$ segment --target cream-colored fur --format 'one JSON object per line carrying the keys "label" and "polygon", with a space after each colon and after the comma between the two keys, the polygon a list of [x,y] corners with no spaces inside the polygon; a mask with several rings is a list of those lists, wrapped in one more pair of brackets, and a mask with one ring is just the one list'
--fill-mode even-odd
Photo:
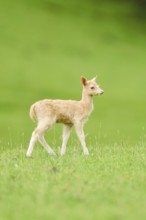
{"label": "cream-colored fur", "polygon": [[44,138],[44,133],[51,127],[56,123],[64,123],[63,136],[63,140],[61,150],[61,155],[64,155],[66,151],[66,146],[70,133],[72,126],[74,125],[78,137],[80,141],[85,155],[89,155],[88,149],[85,142],[85,137],[83,129],[84,124],[86,120],[87,120],[93,109],[93,95],[101,95],[104,91],[100,89],[96,82],[96,77],[91,80],[87,80],[84,76],[81,79],[83,87],[82,95],[82,99],[80,101],[66,100],[53,100],[47,99],[39,101],[33,104],[30,109],[30,116],[32,120],[37,120],[38,124],[32,135],[29,146],[27,152],[27,156],[30,157],[32,153],[35,144],[37,140],[39,141],[48,152],[50,154],[55,155],[55,153],[52,149],[47,143]]}

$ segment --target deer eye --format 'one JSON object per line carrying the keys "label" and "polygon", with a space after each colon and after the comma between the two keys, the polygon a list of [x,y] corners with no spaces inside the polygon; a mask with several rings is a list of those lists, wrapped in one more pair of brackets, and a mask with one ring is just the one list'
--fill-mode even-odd
{"label": "deer eye", "polygon": [[91,88],[90,86],[91,90],[92,90],[96,89],[95,88],[93,85]]}

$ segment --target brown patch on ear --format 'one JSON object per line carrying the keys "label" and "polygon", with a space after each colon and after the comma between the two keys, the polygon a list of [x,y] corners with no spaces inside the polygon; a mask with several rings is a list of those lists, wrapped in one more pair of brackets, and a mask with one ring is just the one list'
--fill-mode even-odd
{"label": "brown patch on ear", "polygon": [[81,77],[82,84],[85,86],[87,83],[87,79],[85,77]]}

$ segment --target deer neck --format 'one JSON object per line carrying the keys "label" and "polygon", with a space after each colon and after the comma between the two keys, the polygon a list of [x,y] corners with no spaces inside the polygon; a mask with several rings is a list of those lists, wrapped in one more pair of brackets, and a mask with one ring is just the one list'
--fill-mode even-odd
{"label": "deer neck", "polygon": [[87,94],[86,90],[84,89],[83,89],[81,102],[85,105],[86,105],[86,106],[89,110],[89,111],[93,109],[93,97]]}

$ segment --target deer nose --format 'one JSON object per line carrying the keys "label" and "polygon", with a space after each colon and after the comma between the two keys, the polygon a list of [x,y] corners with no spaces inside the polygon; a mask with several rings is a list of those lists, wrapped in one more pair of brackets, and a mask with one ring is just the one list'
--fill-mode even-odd
{"label": "deer nose", "polygon": [[101,90],[100,95],[104,94],[104,92],[105,91]]}

